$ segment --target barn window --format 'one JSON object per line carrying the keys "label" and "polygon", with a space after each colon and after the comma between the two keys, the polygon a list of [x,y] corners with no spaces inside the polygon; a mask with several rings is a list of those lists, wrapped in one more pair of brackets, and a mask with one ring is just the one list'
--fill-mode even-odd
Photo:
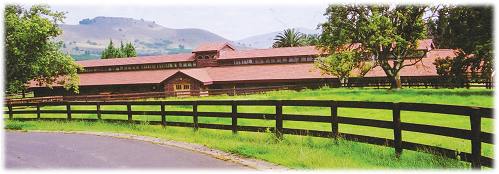
{"label": "barn window", "polygon": [[191,87],[190,84],[186,83],[181,83],[183,84],[175,84],[174,87],[174,91],[189,91]]}
{"label": "barn window", "polygon": [[183,90],[182,89],[182,85],[180,84],[176,84],[175,87],[175,91]]}

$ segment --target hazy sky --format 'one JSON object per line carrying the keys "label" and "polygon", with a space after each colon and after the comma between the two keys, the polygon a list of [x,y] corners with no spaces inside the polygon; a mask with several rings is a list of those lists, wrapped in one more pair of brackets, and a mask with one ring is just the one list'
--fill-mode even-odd
{"label": "hazy sky", "polygon": [[52,9],[59,11],[64,11],[68,12],[66,16],[66,24],[78,24],[78,21],[85,18],[93,18],[97,16],[124,17],[154,21],[159,24],[169,28],[199,28],[208,30],[231,40],[236,40],[255,35],[282,30],[286,28],[301,27],[315,29],[317,25],[325,20],[323,13],[327,7],[327,3],[316,3],[312,4],[224,4],[213,5],[205,4],[198,5],[164,4],[158,6],[146,5],[115,5],[111,6],[81,5],[72,4],[68,5],[51,5]]}

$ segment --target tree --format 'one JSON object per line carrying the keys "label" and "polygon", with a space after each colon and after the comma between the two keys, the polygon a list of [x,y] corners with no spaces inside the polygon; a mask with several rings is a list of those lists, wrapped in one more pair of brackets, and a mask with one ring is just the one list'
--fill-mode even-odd
{"label": "tree", "polygon": [[347,50],[356,50],[373,59],[384,71],[391,83],[391,89],[401,89],[400,70],[405,67],[414,65],[421,62],[422,57],[407,64],[405,58],[416,53],[417,53],[417,41],[426,37],[426,28],[427,20],[422,17],[429,9],[427,6],[408,6],[394,5],[390,6],[382,5],[378,6],[358,5],[349,5],[343,6],[331,5],[326,9],[327,22],[318,25],[322,30],[319,40],[318,46],[324,51],[333,54]]}
{"label": "tree", "polygon": [[111,39],[110,40],[110,41],[107,47],[102,51],[101,55],[101,59],[117,58],[119,49],[118,51],[115,47],[114,49],[114,45]]}
{"label": "tree", "polygon": [[125,57],[136,57],[137,55],[137,54],[133,45],[130,41],[129,43],[126,44],[124,50],[123,50]]}
{"label": "tree", "polygon": [[445,81],[450,83],[457,87],[465,87],[465,83],[467,80],[466,74],[465,73],[468,68],[470,64],[470,59],[466,58],[464,54],[460,53],[459,52],[458,56],[452,58],[450,57],[441,58],[437,58],[433,64],[436,65],[437,74],[445,80]]}
{"label": "tree", "polygon": [[355,68],[356,64],[358,61],[360,56],[357,52],[351,51],[345,51],[334,54],[330,54],[329,56],[325,57],[320,57],[315,60],[314,65],[317,68],[324,74],[330,75],[338,77],[340,81],[342,84],[346,84],[348,81],[349,76],[350,78],[351,71]]}
{"label": "tree", "polygon": [[[430,24],[431,34],[434,38],[435,44],[439,47],[456,49],[459,55],[453,59],[442,58],[436,61],[437,68],[446,69],[445,65],[454,68],[447,73],[443,73],[453,81],[460,84],[464,79],[465,73],[469,68],[472,72],[472,77],[477,77],[476,71],[482,72],[480,78],[490,78],[493,70],[493,58],[492,23],[493,17],[492,7],[488,6],[444,6],[438,10],[438,17]],[[448,65],[442,62],[447,62]]]}
{"label": "tree", "polygon": [[53,42],[54,38],[62,33],[62,30],[58,27],[58,23],[62,23],[64,18],[64,12],[55,12],[51,11],[49,6],[43,5],[34,5],[29,9],[25,9],[19,5],[6,5],[4,14],[5,24],[6,72],[6,93],[15,93],[23,91],[27,88],[30,80],[34,80],[38,85],[42,85],[50,87],[55,83],[63,85],[65,89],[73,91],[77,93],[79,80],[77,73],[82,67],[75,63],[71,57],[60,50],[63,44],[59,42]]}
{"label": "tree", "polygon": [[319,40],[319,36],[316,34],[304,34],[304,36],[302,40],[302,44],[306,46],[313,46],[317,45]]}
{"label": "tree", "polygon": [[127,43],[124,46],[123,42],[120,43],[120,47],[116,48],[114,46],[112,41],[111,39],[107,47],[102,51],[101,55],[101,59],[120,58],[132,57],[136,57],[138,55],[137,54],[133,45],[131,42]]}
{"label": "tree", "polygon": [[294,29],[285,29],[283,32],[278,34],[274,39],[273,48],[284,47],[289,47],[302,46],[303,44],[303,39],[304,35]]}
{"label": "tree", "polygon": [[125,46],[124,46],[122,41],[120,41],[120,48],[119,46],[118,51],[116,57],[118,58],[122,58],[127,57],[124,52],[125,50]]}

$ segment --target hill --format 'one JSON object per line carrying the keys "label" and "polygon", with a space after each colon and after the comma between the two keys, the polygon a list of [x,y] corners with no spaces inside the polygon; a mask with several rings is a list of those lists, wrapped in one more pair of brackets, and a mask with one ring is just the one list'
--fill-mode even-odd
{"label": "hill", "polygon": [[[157,24],[153,21],[147,21],[142,19],[138,20],[130,18],[114,17],[98,17],[91,19],[85,19],[80,21],[78,25],[60,25],[64,33],[55,40],[63,41],[63,50],[69,53],[79,59],[90,59],[100,57],[100,53],[107,45],[111,38],[117,47],[121,41],[126,42],[132,42],[135,46],[139,55],[147,55],[172,54],[182,52],[189,52],[199,44],[205,42],[231,42],[228,40],[218,35],[205,30],[193,28],[179,29],[168,28]],[[240,45],[235,44],[236,48]]]}

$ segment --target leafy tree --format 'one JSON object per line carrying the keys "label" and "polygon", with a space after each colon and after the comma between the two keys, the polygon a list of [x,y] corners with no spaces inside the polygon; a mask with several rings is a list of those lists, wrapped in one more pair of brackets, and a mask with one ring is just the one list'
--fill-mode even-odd
{"label": "leafy tree", "polygon": [[29,9],[24,9],[21,5],[6,5],[4,14],[5,24],[6,71],[6,93],[17,93],[26,89],[30,80],[34,80],[37,84],[50,87],[55,83],[63,85],[67,90],[71,90],[77,93],[78,89],[79,78],[76,72],[82,68],[73,61],[71,57],[60,50],[63,44],[54,42],[53,39],[62,33],[62,30],[58,27],[58,23],[62,23],[64,18],[64,13],[51,11],[49,6],[43,5],[34,5]]}
{"label": "leafy tree", "polygon": [[[446,61],[454,69],[448,70],[453,73],[443,73],[449,77],[451,81],[458,83],[462,82],[467,69],[472,70],[472,76],[477,77],[476,71],[482,72],[480,78],[490,78],[493,70],[493,50],[492,31],[493,11],[491,6],[444,6],[438,10],[438,17],[430,25],[432,35],[437,46],[445,48],[450,48],[458,50],[458,56],[454,59],[449,59],[443,58],[435,62],[437,68],[446,69],[446,65],[442,62]],[[437,67],[441,65],[444,67]]]}
{"label": "leafy tree", "polygon": [[275,42],[274,42],[272,47],[276,48],[281,47],[290,47],[301,46],[303,45],[303,41],[304,35],[294,29],[285,29],[283,32],[278,34],[274,39]]}
{"label": "leafy tree", "polygon": [[327,52],[333,54],[347,50],[356,50],[372,58],[384,71],[391,83],[391,89],[401,89],[400,70],[405,67],[414,65],[420,62],[422,57],[417,60],[410,63],[405,63],[405,58],[409,55],[417,54],[417,41],[426,37],[427,20],[422,17],[429,9],[427,6],[415,6],[395,5],[391,6],[383,5],[340,5],[331,5],[326,9],[327,22],[318,25],[322,30],[319,40],[318,46]]}
{"label": "leafy tree", "polygon": [[310,46],[314,46],[318,44],[319,40],[319,36],[316,34],[305,34],[302,40],[303,45]]}
{"label": "leafy tree", "polygon": [[345,85],[348,81],[349,76],[350,77],[351,72],[355,67],[358,59],[359,61],[360,54],[354,51],[344,51],[334,54],[332,54],[326,57],[320,57],[315,60],[314,65],[317,68],[324,74],[335,76],[339,78],[341,83]]}
{"label": "leafy tree", "polygon": [[467,80],[466,74],[464,72],[468,69],[470,62],[471,59],[465,57],[465,55],[459,52],[458,56],[452,58],[450,57],[441,58],[437,58],[434,63],[436,65],[437,75],[438,73],[440,77],[441,75],[442,80],[446,81],[452,84],[455,84],[452,86],[459,87],[464,87],[465,83]]}

